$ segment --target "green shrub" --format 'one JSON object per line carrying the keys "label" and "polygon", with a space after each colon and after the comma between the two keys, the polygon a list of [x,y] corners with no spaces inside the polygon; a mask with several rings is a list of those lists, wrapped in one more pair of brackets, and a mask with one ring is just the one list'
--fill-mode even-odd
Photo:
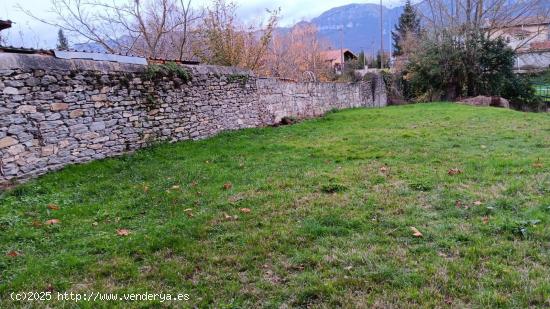
{"label": "green shrub", "polygon": [[165,64],[159,65],[155,64],[149,65],[143,74],[143,78],[146,80],[152,81],[161,79],[165,77],[172,78],[176,77],[186,83],[192,80],[192,75],[185,67],[181,66],[174,62],[168,62]]}
{"label": "green shrub", "polygon": [[249,74],[235,73],[227,76],[227,81],[230,83],[238,83],[242,86],[245,86],[248,81],[250,78]]}
{"label": "green shrub", "polygon": [[535,111],[539,110],[543,105],[543,100],[535,94],[535,90],[532,86],[531,82],[527,77],[516,75],[503,81],[502,92],[502,96],[510,100],[510,103],[514,108],[519,109]]}

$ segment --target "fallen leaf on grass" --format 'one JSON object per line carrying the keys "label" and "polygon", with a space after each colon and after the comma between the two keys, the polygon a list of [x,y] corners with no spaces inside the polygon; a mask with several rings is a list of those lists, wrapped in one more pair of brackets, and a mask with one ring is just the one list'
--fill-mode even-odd
{"label": "fallen leaf on grass", "polygon": [[98,222],[94,222],[93,221],[92,226],[98,226]]}
{"label": "fallen leaf on grass", "polygon": [[227,190],[231,189],[233,185],[229,182],[227,184],[226,182],[223,186],[224,189]]}
{"label": "fallen leaf on grass", "polygon": [[247,208],[240,208],[240,211],[243,213],[250,213],[251,211],[251,209]]}
{"label": "fallen leaf on grass", "polygon": [[483,149],[486,149],[488,147],[484,145],[479,146]]}
{"label": "fallen leaf on grass", "polygon": [[42,222],[38,221],[33,221],[32,224],[33,227],[37,228],[42,226]]}
{"label": "fallen leaf on grass", "polygon": [[11,251],[6,254],[6,255],[10,257],[16,257],[20,255],[20,253],[16,251]]}
{"label": "fallen leaf on grass", "polygon": [[130,233],[131,232],[127,229],[117,229],[117,231],[116,232],[118,236],[128,236]]}
{"label": "fallen leaf on grass", "polygon": [[531,165],[535,168],[543,168],[544,166],[542,162],[536,162]]}
{"label": "fallen leaf on grass", "polygon": [[385,174],[389,171],[389,167],[385,166],[383,166],[380,168],[380,172]]}
{"label": "fallen leaf on grass", "polygon": [[410,227],[413,233],[413,236],[418,237],[423,237],[423,235],[418,229],[414,227]]}
{"label": "fallen leaf on grass", "polygon": [[487,216],[485,216],[482,218],[483,224],[488,224],[489,222],[489,217]]}
{"label": "fallen leaf on grass", "polygon": [[58,205],[54,204],[49,204],[47,207],[48,209],[53,210],[59,210],[60,208]]}
{"label": "fallen leaf on grass", "polygon": [[464,173],[462,172],[463,171],[457,168],[452,168],[454,169],[450,169],[448,172],[449,175],[456,175]]}
{"label": "fallen leaf on grass", "polygon": [[239,217],[235,215],[235,216],[228,215],[227,213],[224,213],[224,219],[228,221],[231,221],[239,219],[237,218]]}
{"label": "fallen leaf on grass", "polygon": [[191,217],[195,217],[194,216],[192,212],[193,209],[189,208],[187,209],[184,210],[184,211],[187,215],[187,216],[191,218]]}
{"label": "fallen leaf on grass", "polygon": [[469,206],[464,204],[461,200],[457,200],[455,203],[455,206],[460,209],[462,208],[468,210],[470,207]]}
{"label": "fallen leaf on grass", "polygon": [[475,201],[474,204],[475,206],[479,206],[483,203],[482,202],[478,200],[479,201]]}
{"label": "fallen leaf on grass", "polygon": [[59,224],[60,222],[60,220],[58,219],[51,219],[49,220],[48,220],[44,223],[47,225],[52,225]]}
{"label": "fallen leaf on grass", "polygon": [[233,195],[228,198],[228,201],[231,203],[236,203],[244,199],[244,197],[240,194],[235,194],[237,195]]}

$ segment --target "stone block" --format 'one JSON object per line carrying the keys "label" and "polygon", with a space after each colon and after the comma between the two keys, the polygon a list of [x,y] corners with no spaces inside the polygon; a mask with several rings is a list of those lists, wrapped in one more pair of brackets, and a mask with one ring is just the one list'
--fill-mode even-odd
{"label": "stone block", "polygon": [[3,94],[10,95],[17,95],[19,94],[19,90],[17,88],[9,87],[5,87],[3,91]]}
{"label": "stone block", "polygon": [[57,151],[57,147],[54,145],[46,145],[41,148],[41,155],[44,156],[49,156],[55,154]]}
{"label": "stone block", "polygon": [[78,110],[74,110],[69,113],[69,117],[72,118],[76,118],[80,117],[84,115],[84,111],[80,109],[76,109]]}
{"label": "stone block", "polygon": [[13,156],[14,156],[19,154],[25,151],[25,146],[21,144],[17,144],[8,148],[7,153]]}
{"label": "stone block", "polygon": [[29,105],[21,105],[16,109],[16,113],[36,113],[37,110],[35,106]]}
{"label": "stone block", "polygon": [[100,94],[96,95],[92,95],[91,97],[91,100],[94,102],[99,102],[108,100],[107,99],[107,95],[105,94]]}
{"label": "stone block", "polygon": [[93,131],[97,131],[104,130],[106,127],[104,122],[95,122],[90,125],[90,130]]}
{"label": "stone block", "polygon": [[24,82],[20,81],[12,80],[8,80],[4,82],[6,86],[11,87],[16,87],[14,88],[22,87],[24,86]]}
{"label": "stone block", "polygon": [[18,144],[18,140],[17,140],[13,138],[8,136],[9,137],[5,137],[1,139],[0,140],[0,149],[6,148],[14,145]]}
{"label": "stone block", "polygon": [[69,104],[65,103],[52,103],[50,106],[50,110],[53,111],[63,111],[68,109],[69,108]]}
{"label": "stone block", "polygon": [[54,76],[48,75],[46,75],[42,77],[41,82],[42,85],[47,85],[58,82],[57,81],[57,80]]}

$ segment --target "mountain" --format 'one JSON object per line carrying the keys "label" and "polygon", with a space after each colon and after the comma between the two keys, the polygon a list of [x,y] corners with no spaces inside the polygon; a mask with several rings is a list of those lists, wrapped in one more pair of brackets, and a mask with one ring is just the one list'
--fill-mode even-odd
{"label": "mountain", "polygon": [[[326,38],[330,43],[332,48],[336,49],[340,47],[340,38],[342,35],[343,46],[356,52],[363,50],[368,54],[372,54],[380,49],[381,34],[380,33],[380,5],[367,3],[368,4],[352,4],[331,9],[310,21],[318,27],[320,36]],[[397,22],[399,17],[403,11],[403,6],[391,8],[382,6],[384,50],[388,51],[391,45],[391,32]],[[341,34],[339,29],[343,29]]]}

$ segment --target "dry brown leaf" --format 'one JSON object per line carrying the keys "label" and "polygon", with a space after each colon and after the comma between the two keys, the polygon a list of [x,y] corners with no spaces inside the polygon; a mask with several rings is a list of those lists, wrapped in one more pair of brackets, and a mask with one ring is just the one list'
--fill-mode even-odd
{"label": "dry brown leaf", "polygon": [[463,171],[457,168],[452,168],[454,169],[450,169],[448,172],[449,175],[455,175],[462,174],[463,172]]}
{"label": "dry brown leaf", "polygon": [[227,213],[224,213],[224,219],[228,221],[231,221],[239,219],[237,218],[239,217],[235,215],[235,216],[228,215]]}
{"label": "dry brown leaf", "polygon": [[189,208],[187,209],[184,210],[184,211],[187,215],[187,216],[191,218],[195,216],[193,215],[192,210],[194,209]]}
{"label": "dry brown leaf", "polygon": [[462,201],[458,200],[456,200],[455,204],[456,208],[460,208],[458,209],[462,208]]}
{"label": "dry brown leaf", "polygon": [[175,185],[170,188],[174,190],[180,189],[180,186],[179,185]]}
{"label": "dry brown leaf", "polygon": [[489,217],[488,216],[484,216],[482,220],[484,224],[488,224],[489,222]]}
{"label": "dry brown leaf", "polygon": [[536,162],[531,165],[535,168],[543,168],[544,166],[542,162]]}
{"label": "dry brown leaf", "polygon": [[418,237],[423,237],[423,234],[415,227],[410,227],[413,233],[413,236]]}
{"label": "dry brown leaf", "polygon": [[44,223],[47,225],[52,225],[59,224],[60,222],[60,220],[58,219],[51,219],[49,220],[48,220]]}
{"label": "dry brown leaf", "polygon": [[226,182],[223,186],[224,189],[227,190],[231,189],[233,186],[229,181],[227,184]]}
{"label": "dry brown leaf", "polygon": [[128,236],[130,233],[131,232],[127,229],[117,229],[117,231],[116,232],[118,236]]}
{"label": "dry brown leaf", "polygon": [[148,186],[144,186],[143,189],[144,193],[147,193],[149,191],[149,187]]}
{"label": "dry brown leaf", "polygon": [[48,209],[53,210],[59,210],[60,208],[58,205],[54,204],[49,204],[47,207]]}
{"label": "dry brown leaf", "polygon": [[482,203],[482,202],[478,200],[474,202],[475,207],[476,206],[480,206]]}
{"label": "dry brown leaf", "polygon": [[33,225],[36,229],[37,228],[42,226],[42,222],[38,221],[33,221],[32,223],[32,227]]}
{"label": "dry brown leaf", "polygon": [[16,251],[11,251],[6,254],[6,255],[10,257],[16,257],[20,255],[20,253]]}
{"label": "dry brown leaf", "polygon": [[380,168],[380,172],[385,174],[386,173],[390,170],[389,169],[387,166],[383,166]]}
{"label": "dry brown leaf", "polygon": [[243,213],[250,213],[251,211],[251,209],[247,208],[240,208],[240,211]]}

